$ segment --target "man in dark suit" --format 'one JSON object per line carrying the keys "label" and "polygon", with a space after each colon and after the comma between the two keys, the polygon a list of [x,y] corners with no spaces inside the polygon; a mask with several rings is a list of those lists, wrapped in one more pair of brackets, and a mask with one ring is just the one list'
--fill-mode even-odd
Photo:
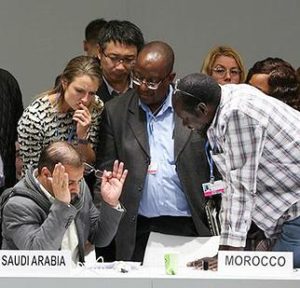
{"label": "man in dark suit", "polygon": [[97,153],[97,167],[101,169],[110,169],[114,159],[119,159],[124,162],[129,172],[121,197],[127,212],[122,219],[114,242],[111,245],[111,259],[142,261],[148,237],[151,231],[175,235],[190,236],[210,236],[204,207],[205,203],[201,184],[209,181],[209,174],[204,149],[204,139],[194,132],[183,126],[181,122],[174,112],[172,105],[172,83],[175,77],[173,70],[174,56],[172,48],[164,42],[155,41],[145,45],[139,53],[132,76],[132,80],[135,90],[131,90],[123,96],[108,102],[104,110],[99,149]]}
{"label": "man in dark suit", "polygon": [[0,69],[0,194],[7,188],[13,186],[16,182],[16,155],[15,142],[17,139],[17,124],[19,119],[22,114],[23,110],[22,95],[17,80],[7,71],[3,69]]}
{"label": "man in dark suit", "polygon": [[128,21],[113,20],[106,23],[100,31],[98,39],[99,54],[98,55],[103,72],[103,82],[100,88],[97,92],[97,94],[104,103],[118,95],[124,93],[131,88],[130,75],[135,63],[138,52],[144,44],[144,39],[141,30],[134,24]]}

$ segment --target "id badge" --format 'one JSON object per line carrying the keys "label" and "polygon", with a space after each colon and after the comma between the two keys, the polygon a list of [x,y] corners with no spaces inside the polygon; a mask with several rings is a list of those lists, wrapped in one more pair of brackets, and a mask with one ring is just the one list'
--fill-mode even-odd
{"label": "id badge", "polygon": [[225,189],[225,185],[224,181],[220,180],[217,181],[204,183],[203,182],[202,186],[204,194],[205,197],[209,197],[217,194],[221,194],[224,193]]}
{"label": "id badge", "polygon": [[157,173],[158,167],[157,163],[153,162],[151,162],[148,167],[148,174],[152,174],[153,175]]}

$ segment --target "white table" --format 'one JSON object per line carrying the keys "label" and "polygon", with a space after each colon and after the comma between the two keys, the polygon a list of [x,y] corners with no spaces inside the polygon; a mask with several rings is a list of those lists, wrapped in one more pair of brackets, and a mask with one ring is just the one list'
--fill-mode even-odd
{"label": "white table", "polygon": [[4,288],[98,288],[102,287],[109,288],[202,288],[290,288],[300,288],[300,271],[294,272],[288,275],[260,276],[261,275],[249,276],[243,276],[223,275],[218,272],[206,271],[186,271],[174,276],[170,276],[164,275],[164,272],[157,269],[142,269],[126,273],[119,273],[112,271],[103,271],[99,272],[82,270],[72,272],[72,275],[68,276],[57,275],[53,276],[24,276],[8,277],[0,276],[0,286]]}

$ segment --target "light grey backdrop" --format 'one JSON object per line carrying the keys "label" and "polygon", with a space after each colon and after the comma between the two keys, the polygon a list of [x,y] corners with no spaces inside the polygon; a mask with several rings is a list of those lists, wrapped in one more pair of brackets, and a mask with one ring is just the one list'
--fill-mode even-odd
{"label": "light grey backdrop", "polygon": [[82,41],[84,37],[84,29],[90,20],[101,17],[108,19],[127,19],[137,24],[142,30],[147,41],[154,40],[163,40],[167,42],[174,48],[176,56],[176,64],[175,68],[179,77],[191,72],[198,72],[204,57],[211,47],[221,44],[227,44],[237,49],[241,54],[247,67],[251,66],[255,61],[260,60],[268,56],[278,56],[288,61],[295,67],[300,66],[300,0],[161,0],[23,0],[0,0],[0,7],[0,67],[8,70],[18,79],[23,95],[23,100],[26,107],[36,95],[52,86],[56,75],[61,71],[69,59],[82,53]]}

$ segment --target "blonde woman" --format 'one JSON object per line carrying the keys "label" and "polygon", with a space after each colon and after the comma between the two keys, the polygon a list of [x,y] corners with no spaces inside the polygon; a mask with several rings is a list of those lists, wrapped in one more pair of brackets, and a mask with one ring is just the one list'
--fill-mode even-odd
{"label": "blonde woman", "polygon": [[213,77],[218,83],[222,85],[227,84],[238,84],[244,82],[246,77],[245,68],[241,57],[237,51],[232,48],[228,46],[218,46],[211,50],[208,54],[204,60],[202,65],[201,72],[208,75]]}
{"label": "blonde woman", "polygon": [[58,85],[53,89],[44,93],[30,105],[26,108],[18,124],[18,139],[20,146],[20,152],[23,162],[23,172],[30,166],[36,167],[39,156],[42,149],[52,142],[59,141],[67,141],[75,146],[86,162],[91,163],[95,162],[95,150],[98,143],[98,139],[100,119],[100,115],[103,109],[103,101],[95,94],[102,82],[102,75],[100,67],[98,63],[94,58],[87,56],[79,56],[69,61],[62,74]]}

